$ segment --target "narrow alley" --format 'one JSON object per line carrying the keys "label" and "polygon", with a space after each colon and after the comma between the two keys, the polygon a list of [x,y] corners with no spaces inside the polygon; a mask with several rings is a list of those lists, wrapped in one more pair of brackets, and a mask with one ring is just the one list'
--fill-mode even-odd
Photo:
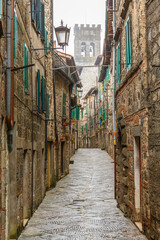
{"label": "narrow alley", "polygon": [[70,174],[58,182],[56,187],[46,193],[46,196],[24,230],[18,240],[23,240],[30,239],[28,240],[52,239],[56,240],[65,239],[78,239],[83,240],[90,239],[95,240],[106,239],[129,240],[143,240],[147,238],[143,235],[142,235],[133,223],[128,219],[124,217],[122,212],[116,207],[116,202],[114,199],[113,168],[114,166],[113,161],[106,152],[98,149],[79,149],[72,159],[74,160],[74,164],[70,166]]}

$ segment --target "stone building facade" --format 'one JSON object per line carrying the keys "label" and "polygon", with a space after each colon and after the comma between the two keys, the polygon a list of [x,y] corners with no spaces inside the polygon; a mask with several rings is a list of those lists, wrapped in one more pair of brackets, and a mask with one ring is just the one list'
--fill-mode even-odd
{"label": "stone building facade", "polygon": [[148,69],[147,73],[148,79],[148,95],[149,93],[148,102],[149,107],[148,126],[148,130],[149,134],[148,145],[149,159],[148,163],[149,183],[149,190],[150,212],[150,231],[148,235],[151,239],[156,239],[154,240],[160,239],[160,232],[159,228],[160,222],[160,208],[159,204],[160,200],[160,191],[159,193],[160,185],[160,167],[159,163],[160,159],[159,153],[160,147],[160,110],[159,112],[160,106],[160,99],[159,95],[160,91],[159,89],[160,79],[160,6],[159,1],[155,0],[151,1],[146,1],[147,33],[146,37],[147,41],[147,51]]}
{"label": "stone building facade", "polygon": [[148,165],[149,159],[148,144],[148,104],[147,100],[148,96],[147,71],[146,37],[146,26],[145,3],[144,1],[129,1],[125,0],[120,2],[119,1],[118,10],[116,13],[116,32],[114,38],[116,42],[116,123],[117,127],[116,134],[117,138],[116,163],[116,170],[117,174],[116,183],[116,196],[119,208],[123,211],[125,215],[131,218],[134,223],[138,226],[140,230],[144,232],[148,235],[150,230],[150,212],[149,189],[149,173]]}
{"label": "stone building facade", "polygon": [[[4,240],[13,239],[17,239],[24,226],[26,225],[29,219],[44,198],[46,190],[54,186],[58,180],[69,172],[70,147],[70,124],[63,125],[66,120],[70,123],[71,103],[71,85],[74,85],[76,81],[79,82],[79,77],[77,73],[73,74],[71,79],[71,73],[75,71],[75,67],[69,71],[68,65],[74,65],[66,60],[66,55],[52,51],[53,45],[53,8],[52,1],[35,0],[9,1],[2,1],[0,7],[0,141],[0,188],[1,192],[0,199],[0,239]],[[60,66],[64,69],[55,71],[55,68]]]}

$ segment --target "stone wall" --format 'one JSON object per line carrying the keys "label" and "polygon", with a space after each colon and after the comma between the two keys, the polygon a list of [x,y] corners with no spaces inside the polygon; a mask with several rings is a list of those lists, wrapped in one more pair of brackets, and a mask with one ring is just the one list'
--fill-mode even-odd
{"label": "stone wall", "polygon": [[[125,0],[121,2],[118,12],[116,14],[116,47],[120,42],[120,67],[121,69],[120,82],[116,87],[116,122],[117,128],[116,132],[117,138],[117,166],[116,164],[117,172],[117,199],[118,205],[125,215],[131,218],[135,222],[140,222],[143,231],[147,234],[149,230],[150,214],[149,191],[148,185],[149,183],[149,174],[148,163],[149,159],[148,146],[148,107],[147,100],[148,96],[147,81],[147,66],[146,43],[145,39],[146,31],[145,2],[141,1],[127,1]],[[126,63],[125,34],[125,25],[128,18],[130,16],[131,30],[131,59],[132,63],[130,69],[127,70]]]}
{"label": "stone wall", "polygon": [[160,113],[159,108],[160,110],[160,93],[159,89],[160,79],[160,30],[160,19],[159,15],[160,9],[160,5],[158,0],[154,0],[152,1],[147,1],[146,5],[147,21],[147,45],[148,67],[148,75],[149,97],[149,107],[150,105],[149,114],[149,141],[148,145],[149,149],[149,158],[148,165],[150,181],[149,183],[150,195],[149,193],[150,205],[150,238],[156,240],[160,238],[160,233],[159,229],[160,221],[160,210],[159,206],[160,198],[160,167],[159,163],[160,159],[159,151],[160,147],[160,118],[159,120]]}

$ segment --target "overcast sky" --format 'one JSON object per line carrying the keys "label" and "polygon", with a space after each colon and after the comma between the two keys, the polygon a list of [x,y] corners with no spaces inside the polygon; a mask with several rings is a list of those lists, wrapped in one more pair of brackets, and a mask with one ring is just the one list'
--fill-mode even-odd
{"label": "overcast sky", "polygon": [[[104,35],[105,15],[105,0],[58,0],[54,0],[54,23],[55,27],[59,26],[62,18],[63,22],[64,20],[64,25],[68,24],[66,25],[71,28],[71,33],[70,38],[69,45],[67,48],[67,53],[74,55],[74,38],[73,33],[74,35],[73,29],[75,24],[101,24],[102,28],[102,37],[101,35],[102,40],[104,39]],[[101,53],[102,51],[102,46],[101,48]]]}

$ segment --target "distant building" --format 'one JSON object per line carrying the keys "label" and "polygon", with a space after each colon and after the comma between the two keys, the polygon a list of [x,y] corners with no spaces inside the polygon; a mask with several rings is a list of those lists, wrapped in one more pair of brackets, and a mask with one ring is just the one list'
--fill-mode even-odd
{"label": "distant building", "polygon": [[[97,57],[100,53],[101,35],[101,25],[92,25],[91,27],[88,23],[86,26],[83,24],[80,25],[80,27],[77,23],[74,28],[74,33],[75,37],[74,42],[74,55],[75,61],[77,66],[94,65],[95,62]],[[93,87],[97,85],[98,70],[95,66],[95,68],[85,68],[81,67],[83,68],[79,68],[80,76],[83,86],[83,95],[84,97],[91,87]]]}

